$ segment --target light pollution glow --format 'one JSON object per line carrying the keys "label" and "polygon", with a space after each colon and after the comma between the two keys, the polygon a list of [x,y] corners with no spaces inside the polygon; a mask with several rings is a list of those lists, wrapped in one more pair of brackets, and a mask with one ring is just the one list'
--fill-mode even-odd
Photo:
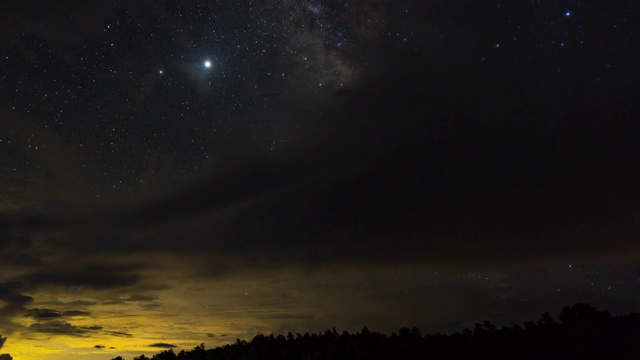
{"label": "light pollution glow", "polygon": [[[164,349],[149,346],[158,342],[176,345],[175,351],[192,348],[202,343],[211,348],[233,342],[238,338],[249,340],[258,333],[319,332],[335,326],[341,330],[358,331],[364,326],[385,331],[397,331],[396,327],[389,327],[388,314],[395,313],[395,322],[410,325],[416,320],[410,311],[390,306],[384,299],[386,295],[366,282],[373,274],[391,292],[408,285],[408,276],[415,285],[428,279],[435,287],[445,278],[432,272],[426,275],[419,269],[366,271],[361,267],[327,267],[313,270],[293,269],[237,275],[214,279],[198,278],[187,272],[167,273],[162,287],[150,286],[145,296],[131,296],[126,290],[110,291],[75,288],[39,288],[35,301],[29,305],[29,309],[54,309],[61,312],[82,310],[90,314],[61,318],[79,331],[76,335],[17,331],[7,335],[9,339],[0,352],[10,354],[17,360],[108,359],[118,356],[129,358],[143,354],[150,356]],[[451,309],[423,314],[436,324],[451,314]],[[22,330],[39,321],[22,315],[13,319]],[[441,309],[444,305],[438,296],[431,298],[430,306]],[[171,265],[183,271],[190,265],[176,261]],[[398,274],[405,277],[402,283],[397,283]],[[344,315],[344,309],[349,309],[349,316]],[[373,298],[379,301],[366,301]]]}

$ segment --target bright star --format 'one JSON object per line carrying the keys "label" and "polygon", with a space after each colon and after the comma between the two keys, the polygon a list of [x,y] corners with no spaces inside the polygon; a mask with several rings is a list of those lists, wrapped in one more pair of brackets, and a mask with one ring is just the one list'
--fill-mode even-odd
{"label": "bright star", "polygon": [[207,68],[210,68],[212,64],[210,64],[212,63],[208,60],[204,62],[204,66]]}

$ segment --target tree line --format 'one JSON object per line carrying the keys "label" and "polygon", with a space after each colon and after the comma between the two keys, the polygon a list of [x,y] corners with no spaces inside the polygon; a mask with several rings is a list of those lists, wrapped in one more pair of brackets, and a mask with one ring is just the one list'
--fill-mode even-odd
{"label": "tree line", "polygon": [[[588,304],[579,303],[572,306],[563,307],[557,320],[545,312],[538,321],[525,321],[523,326],[516,324],[499,328],[487,321],[476,323],[473,330],[468,329],[449,335],[439,333],[422,335],[418,328],[403,328],[396,334],[387,335],[370,331],[365,327],[359,332],[352,334],[345,332],[339,333],[334,329],[317,334],[257,335],[250,341],[238,339],[235,343],[207,350],[202,344],[191,350],[176,353],[171,348],[149,357],[141,355],[132,360],[273,360],[302,359],[314,360],[337,359],[370,359],[374,360],[399,359],[593,359],[640,359],[640,313],[612,317],[608,311],[600,311]],[[125,360],[120,356],[111,360]]]}

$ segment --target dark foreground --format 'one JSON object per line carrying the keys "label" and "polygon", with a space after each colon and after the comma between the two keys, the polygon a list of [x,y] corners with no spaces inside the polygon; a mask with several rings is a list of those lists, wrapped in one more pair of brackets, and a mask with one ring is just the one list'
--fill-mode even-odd
{"label": "dark foreground", "polygon": [[[634,313],[629,315],[612,317],[607,311],[599,311],[588,304],[577,304],[570,307],[564,307],[556,320],[546,312],[537,322],[528,321],[522,326],[516,324],[498,329],[489,322],[476,323],[475,328],[451,335],[435,334],[422,335],[418,329],[401,328],[398,334],[386,335],[370,331],[366,328],[355,334],[344,332],[340,334],[334,329],[320,334],[274,335],[258,335],[249,342],[238,340],[233,344],[207,350],[201,345],[192,350],[176,353],[172,350],[167,350],[154,355],[150,358],[142,355],[133,360],[169,360],[258,359],[262,360],[275,359],[640,359],[640,314]],[[123,360],[119,357],[111,360]]]}

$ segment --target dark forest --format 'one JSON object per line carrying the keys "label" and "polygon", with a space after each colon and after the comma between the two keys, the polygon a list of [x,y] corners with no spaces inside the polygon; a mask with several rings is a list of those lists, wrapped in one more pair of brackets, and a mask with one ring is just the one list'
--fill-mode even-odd
{"label": "dark forest", "polygon": [[[622,316],[611,316],[608,311],[601,311],[588,304],[579,303],[572,306],[564,306],[556,319],[548,313],[543,313],[538,321],[525,321],[523,326],[516,324],[499,328],[487,321],[476,323],[473,330],[469,329],[449,335],[439,333],[422,335],[418,328],[402,328],[389,336],[363,328],[360,332],[353,334],[346,332],[339,333],[335,328],[317,334],[257,335],[249,342],[239,339],[233,344],[207,350],[202,344],[189,351],[182,350],[176,354],[173,349],[165,350],[150,357],[140,355],[132,360],[182,360],[319,359],[516,359],[637,359],[640,355],[640,314],[636,313]],[[111,360],[124,360],[121,356]]]}

